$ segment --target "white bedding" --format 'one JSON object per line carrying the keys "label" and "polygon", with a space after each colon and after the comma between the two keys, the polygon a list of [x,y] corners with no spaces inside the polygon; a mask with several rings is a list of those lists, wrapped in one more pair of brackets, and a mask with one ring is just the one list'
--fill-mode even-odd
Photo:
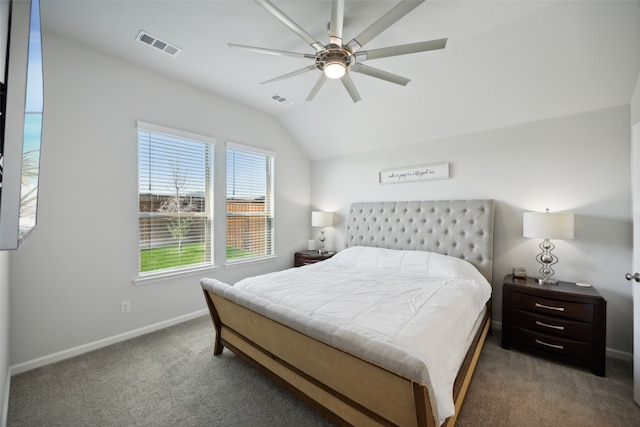
{"label": "white bedding", "polygon": [[454,414],[453,384],[474,333],[474,325],[491,294],[491,286],[481,274],[469,263],[460,259],[424,251],[405,251],[366,247],[351,247],[340,252],[328,260],[302,267],[245,279],[231,286],[213,279],[202,279],[203,287],[275,320],[332,345],[372,361],[413,379],[428,387],[436,417],[440,424],[448,417]]}

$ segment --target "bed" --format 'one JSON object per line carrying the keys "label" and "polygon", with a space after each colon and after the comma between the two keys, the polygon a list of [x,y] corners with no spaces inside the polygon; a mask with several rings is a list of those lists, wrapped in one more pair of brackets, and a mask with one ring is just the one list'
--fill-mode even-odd
{"label": "bed", "polygon": [[339,425],[450,426],[454,424],[490,326],[494,200],[453,200],[449,201],[374,202],[351,204],[346,221],[346,248],[328,260],[307,266],[245,279],[232,286],[211,278],[202,279],[201,283],[215,329],[214,355],[220,355],[225,347],[246,360]]}

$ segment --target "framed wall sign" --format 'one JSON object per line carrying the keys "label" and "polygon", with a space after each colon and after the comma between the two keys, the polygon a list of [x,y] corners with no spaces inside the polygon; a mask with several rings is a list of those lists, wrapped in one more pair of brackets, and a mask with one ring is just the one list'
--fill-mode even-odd
{"label": "framed wall sign", "polygon": [[384,184],[398,183],[433,180],[446,179],[450,178],[449,171],[449,163],[441,163],[437,164],[409,167],[397,169],[390,169],[379,172],[379,183]]}

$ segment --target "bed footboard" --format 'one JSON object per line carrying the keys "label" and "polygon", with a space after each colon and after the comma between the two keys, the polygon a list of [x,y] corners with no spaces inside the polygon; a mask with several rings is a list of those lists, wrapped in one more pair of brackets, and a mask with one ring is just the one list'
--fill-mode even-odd
{"label": "bed footboard", "polygon": [[[363,425],[436,426],[427,387],[375,364],[322,342],[228,300],[208,290],[203,290],[216,332],[214,355],[220,355],[225,347],[267,374],[271,378],[324,415],[337,425]],[[460,408],[490,324],[489,310],[465,360],[454,389],[456,414]],[[450,426],[456,422],[452,416],[445,425]]]}

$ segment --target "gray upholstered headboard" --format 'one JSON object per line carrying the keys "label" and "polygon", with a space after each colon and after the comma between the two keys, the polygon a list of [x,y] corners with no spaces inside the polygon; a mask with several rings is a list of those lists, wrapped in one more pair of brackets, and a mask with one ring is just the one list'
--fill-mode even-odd
{"label": "gray upholstered headboard", "polygon": [[422,250],[449,255],[464,259],[474,265],[491,283],[492,279],[493,250],[494,200],[445,200],[441,201],[367,202],[353,203],[348,213],[346,228],[346,246],[371,246],[393,249]]}

